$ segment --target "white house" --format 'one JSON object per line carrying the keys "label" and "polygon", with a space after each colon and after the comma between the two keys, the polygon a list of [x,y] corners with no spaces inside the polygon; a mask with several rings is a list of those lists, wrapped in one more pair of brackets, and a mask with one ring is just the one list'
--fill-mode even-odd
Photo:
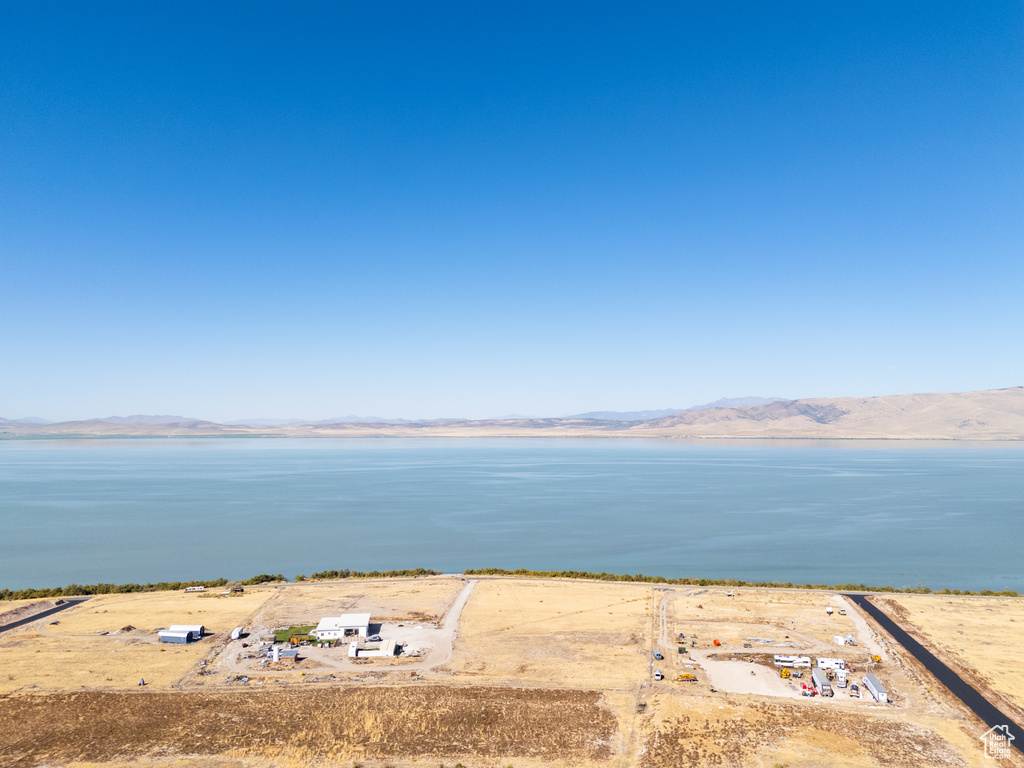
{"label": "white house", "polygon": [[336,617],[325,617],[321,619],[316,629],[311,632],[319,640],[331,640],[349,637],[367,637],[370,620],[370,613],[346,614]]}

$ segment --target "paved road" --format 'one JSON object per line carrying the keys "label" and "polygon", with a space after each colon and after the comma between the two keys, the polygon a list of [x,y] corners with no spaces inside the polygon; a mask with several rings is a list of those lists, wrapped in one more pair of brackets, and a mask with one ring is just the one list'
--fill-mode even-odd
{"label": "paved road", "polygon": [[867,595],[852,593],[843,593],[869,615],[913,656],[933,675],[955,695],[989,727],[1007,726],[1014,739],[1011,743],[1018,751],[1024,753],[1024,729],[991,703],[979,692],[906,632],[882,610],[867,600]]}
{"label": "paved road", "polygon": [[0,626],[0,633],[34,622],[75,606],[89,599],[88,597],[82,597],[80,598],[70,598],[63,604],[32,615],[26,618]]}

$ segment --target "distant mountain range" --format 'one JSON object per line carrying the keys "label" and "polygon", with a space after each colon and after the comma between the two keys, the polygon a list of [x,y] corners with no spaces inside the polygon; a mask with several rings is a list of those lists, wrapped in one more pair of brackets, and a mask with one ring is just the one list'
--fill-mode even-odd
{"label": "distant mountain range", "polygon": [[399,419],[393,420],[372,416],[365,417],[357,416],[342,416],[333,418],[316,420],[306,419],[270,419],[262,418],[238,420],[223,422],[227,425],[242,426],[293,426],[307,424],[356,423],[404,423],[405,420]]}
{"label": "distant mountain range", "polygon": [[113,416],[95,419],[96,421],[113,424],[151,424],[155,425],[172,424],[199,421],[198,419],[188,417],[168,415],[137,415],[123,417]]}
{"label": "distant mountain range", "polygon": [[955,440],[1024,440],[1024,386],[1004,389],[969,392],[787,400],[771,398],[726,399],[679,411],[593,412],[565,418],[446,419],[427,421],[388,420],[364,417],[347,417],[310,422],[277,422],[256,419],[246,424],[223,424],[177,416],[132,416],[46,424],[42,419],[0,419],[0,437],[64,436],[199,436],[364,437],[371,436],[478,437],[535,437],[758,438],[926,439]]}
{"label": "distant mountain range", "polygon": [[751,406],[785,400],[785,398],[740,397],[742,398],[724,398],[710,403],[694,406],[684,409],[649,410],[622,412],[616,411],[594,411],[575,415],[568,418],[575,418],[624,421],[628,422],[639,421],[646,421],[670,416],[685,410],[701,410],[741,406]]}
{"label": "distant mountain range", "polygon": [[627,422],[638,421],[644,421],[658,418],[678,413],[680,409],[666,409],[664,410],[650,410],[625,412],[611,411],[595,411],[574,415],[567,418],[580,419],[614,420]]}
{"label": "distant mountain range", "polygon": [[723,398],[710,403],[690,407],[684,410],[704,410],[716,408],[745,407],[755,406],[773,402],[785,401],[788,398],[776,397],[763,398],[750,396],[752,397],[728,398]]}

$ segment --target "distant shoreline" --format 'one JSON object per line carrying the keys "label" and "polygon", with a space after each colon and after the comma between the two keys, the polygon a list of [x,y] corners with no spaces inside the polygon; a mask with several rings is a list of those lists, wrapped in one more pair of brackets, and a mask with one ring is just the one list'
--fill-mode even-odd
{"label": "distant shoreline", "polygon": [[144,434],[36,434],[20,435],[0,433],[0,442],[17,442],[75,440],[128,440],[151,441],[194,439],[215,440],[266,439],[294,440],[305,439],[330,441],[328,440],[492,440],[496,439],[523,440],[584,440],[588,439],[625,440],[736,442],[745,441],[769,442],[774,441],[805,441],[882,442],[902,443],[921,442],[963,443],[1024,443],[1024,437],[862,436],[812,436],[764,435],[756,436],[628,434],[584,433],[572,434],[398,434],[331,434],[183,434],[162,435]]}
{"label": "distant shoreline", "polygon": [[226,424],[175,416],[135,416],[44,424],[0,419],[0,439],[64,437],[68,439],[202,437],[420,437],[500,438],[533,437],[700,439],[812,439],[879,440],[1024,441],[1024,386],[971,392],[805,399],[769,402],[757,405],[683,410],[664,416],[639,421],[586,417],[472,419],[452,419],[419,421],[315,422],[275,426]]}

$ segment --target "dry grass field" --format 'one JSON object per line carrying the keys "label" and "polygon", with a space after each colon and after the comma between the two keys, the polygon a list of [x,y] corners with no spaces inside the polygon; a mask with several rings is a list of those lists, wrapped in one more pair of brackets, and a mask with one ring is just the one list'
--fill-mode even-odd
{"label": "dry grass field", "polygon": [[[43,691],[73,691],[85,689],[122,689],[136,685],[141,677],[153,688],[166,688],[183,675],[216,644],[226,638],[234,627],[244,623],[271,595],[267,590],[248,590],[245,594],[231,597],[164,592],[97,596],[73,608],[0,636],[0,693],[22,690]],[[157,643],[155,630],[176,623],[203,624],[212,635],[193,645],[162,645]]]}
{"label": "dry grass field", "polygon": [[[522,578],[480,579],[468,595],[450,660],[412,672],[380,659],[326,676],[313,660],[241,682],[219,665],[240,642],[224,645],[229,630],[241,624],[255,631],[314,622],[322,615],[368,611],[374,621],[438,624],[467,584],[461,577],[313,583],[247,590],[243,597],[226,598],[169,593],[105,596],[0,637],[0,766],[65,768],[357,768],[487,768],[565,766],[588,768],[668,768],[682,765],[763,768],[829,766],[845,768],[963,767],[988,765],[977,737],[985,730],[942,691],[929,691],[929,678],[887,642],[879,674],[892,692],[895,706],[850,698],[845,690],[825,701],[772,690],[731,688],[707,672],[738,664],[744,684],[751,684],[780,646],[742,645],[755,637],[800,644],[788,652],[840,656],[861,665],[879,639],[852,605],[830,593],[710,588]],[[1023,601],[897,596],[883,605],[934,645],[954,653],[1008,696],[1020,681],[1003,661],[1020,655],[1011,629],[1024,622]],[[173,623],[203,623],[215,635],[191,646],[157,645],[153,630]],[[699,637],[698,647],[684,656],[674,652],[678,632]],[[667,680],[653,682],[651,651],[661,647]],[[839,648],[832,642],[835,634],[855,634],[859,646]],[[697,683],[671,679],[688,664],[694,665]],[[755,663],[722,660],[756,656]],[[978,637],[970,647],[955,638]],[[1024,766],[1017,756],[1001,764]],[[770,683],[782,684],[772,667]]]}
{"label": "dry grass field", "polygon": [[943,718],[909,719],[891,712],[853,713],[827,706],[827,701],[810,704],[782,702],[759,697],[655,696],[651,707],[652,715],[644,730],[650,734],[639,763],[642,768],[673,768],[684,765],[730,768],[819,768],[823,766],[838,768],[900,768],[982,766],[991,763],[959,724]]}
{"label": "dry grass field", "polygon": [[335,616],[347,613],[370,613],[373,621],[437,622],[441,619],[464,584],[459,578],[443,578],[394,579],[387,581],[346,580],[292,585],[276,591],[276,597],[265,606],[258,619],[258,624],[265,627],[316,624],[322,616]]}
{"label": "dry grass field", "polygon": [[927,647],[953,665],[958,666],[974,681],[990,688],[1016,709],[1017,722],[1024,722],[1024,668],[1020,665],[1024,656],[1024,600],[1001,598],[970,598],[934,595],[922,596],[903,595],[896,597],[886,597],[875,601],[906,629],[918,636]]}
{"label": "dry grass field", "polygon": [[283,766],[348,765],[367,760],[379,765],[429,758],[432,765],[462,760],[470,765],[606,765],[614,735],[614,719],[600,704],[600,693],[502,688],[448,688],[437,686],[340,690],[323,688],[303,691],[250,691],[230,693],[156,693],[114,694],[98,692],[44,696],[0,697],[0,752],[6,768],[105,761],[113,758],[135,765],[154,764],[163,755],[220,756],[261,761]]}
{"label": "dry grass field", "polygon": [[516,579],[480,581],[463,613],[455,655],[447,668],[459,677],[474,681],[516,681],[532,685],[610,689],[634,687],[646,677],[654,629],[652,615],[656,608],[651,587],[643,585]]}

